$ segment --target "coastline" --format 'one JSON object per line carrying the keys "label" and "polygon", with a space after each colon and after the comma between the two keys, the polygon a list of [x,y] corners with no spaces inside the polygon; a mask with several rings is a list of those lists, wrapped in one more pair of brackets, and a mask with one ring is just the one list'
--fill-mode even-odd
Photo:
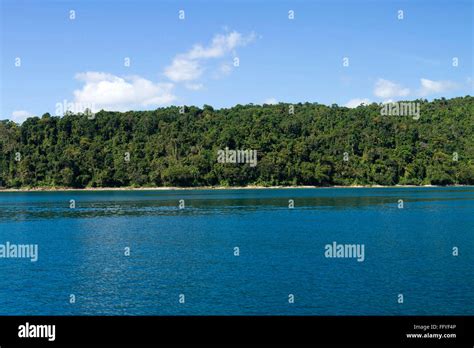
{"label": "coastline", "polygon": [[320,189],[343,188],[418,188],[451,187],[469,187],[473,185],[451,185],[447,186],[427,185],[364,185],[342,186],[335,185],[333,186],[307,186],[303,185],[299,186],[268,186],[250,185],[248,186],[210,186],[188,187],[117,187],[76,188],[54,187],[15,188],[0,188],[0,193],[5,192],[60,192],[79,191],[89,192],[112,191],[161,191],[184,190],[243,190],[266,189]]}

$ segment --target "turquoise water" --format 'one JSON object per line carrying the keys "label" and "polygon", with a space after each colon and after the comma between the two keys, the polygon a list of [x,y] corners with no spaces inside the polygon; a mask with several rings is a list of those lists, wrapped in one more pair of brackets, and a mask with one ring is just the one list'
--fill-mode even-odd
{"label": "turquoise water", "polygon": [[[38,260],[0,257],[0,315],[205,315],[209,314],[360,315],[457,315],[474,314],[474,187],[424,188],[211,190],[0,193],[0,243],[37,244],[39,249]],[[364,245],[365,261],[359,262],[354,258],[325,258],[325,245],[333,243]],[[70,209],[70,199],[76,200],[76,209]],[[185,201],[185,209],[178,209],[180,199]],[[287,208],[289,199],[294,200],[294,209]],[[453,256],[453,247],[459,247],[459,256]],[[70,294],[75,294],[76,302],[70,303]],[[399,293],[403,295],[403,304],[397,302]],[[398,208],[398,199],[403,200],[403,209]],[[294,303],[289,303],[289,294],[294,294]],[[180,294],[185,294],[184,303],[179,302]],[[125,255],[125,247],[130,247],[130,256]],[[234,256],[235,247],[239,248],[240,256]]]}

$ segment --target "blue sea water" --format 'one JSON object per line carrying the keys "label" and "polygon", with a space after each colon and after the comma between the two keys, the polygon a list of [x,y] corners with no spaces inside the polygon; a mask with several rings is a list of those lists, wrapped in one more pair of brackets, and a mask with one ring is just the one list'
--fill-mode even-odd
{"label": "blue sea water", "polygon": [[[459,315],[474,314],[474,187],[448,188],[353,188],[226,190],[109,191],[99,192],[0,192],[0,243],[37,244],[39,249],[38,261],[32,262],[28,259],[0,258],[0,315]],[[353,258],[325,258],[325,245],[334,243],[364,244],[365,258],[362,263]],[[179,200],[185,200],[185,209],[178,209]],[[76,200],[76,209],[70,209],[70,199]],[[294,200],[295,208],[288,209],[289,199]],[[453,247],[459,248],[459,256],[453,256]],[[398,294],[403,294],[404,303],[398,303]],[[76,302],[70,303],[70,294],[75,294]],[[184,294],[185,303],[179,303],[180,294]],[[289,303],[289,294],[294,294],[294,303]],[[403,200],[403,209],[398,209],[399,199]],[[125,247],[130,247],[130,256],[125,255]],[[235,247],[239,248],[240,256],[234,256]]]}

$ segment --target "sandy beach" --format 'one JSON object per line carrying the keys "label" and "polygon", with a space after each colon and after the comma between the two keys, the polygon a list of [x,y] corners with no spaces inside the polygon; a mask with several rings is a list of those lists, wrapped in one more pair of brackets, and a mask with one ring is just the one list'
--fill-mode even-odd
{"label": "sandy beach", "polygon": [[[15,189],[17,188],[0,188],[0,192],[47,192],[70,191],[158,191],[181,190],[240,190],[263,189],[320,189],[343,188],[402,188],[425,187],[441,187],[443,186],[429,185],[395,185],[391,186],[375,185],[365,185],[343,186],[264,186],[251,185],[247,186],[213,186],[191,187],[111,187],[89,188],[75,188],[53,187],[45,187],[23,188]],[[468,185],[453,185],[449,187],[465,187]]]}

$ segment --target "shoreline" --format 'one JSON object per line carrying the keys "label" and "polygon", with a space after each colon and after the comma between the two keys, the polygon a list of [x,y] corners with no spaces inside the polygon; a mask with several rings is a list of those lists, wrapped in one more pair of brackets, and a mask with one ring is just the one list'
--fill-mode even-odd
{"label": "shoreline", "polygon": [[62,192],[77,191],[90,192],[113,191],[161,191],[184,190],[242,190],[265,189],[311,189],[352,188],[424,188],[447,187],[474,187],[471,185],[451,185],[447,186],[427,185],[393,185],[389,186],[381,185],[364,185],[342,186],[335,185],[333,186],[308,186],[304,185],[298,186],[266,186],[251,185],[247,186],[210,186],[188,187],[117,187],[78,188],[50,187],[18,188],[0,188],[0,193],[5,192]]}

